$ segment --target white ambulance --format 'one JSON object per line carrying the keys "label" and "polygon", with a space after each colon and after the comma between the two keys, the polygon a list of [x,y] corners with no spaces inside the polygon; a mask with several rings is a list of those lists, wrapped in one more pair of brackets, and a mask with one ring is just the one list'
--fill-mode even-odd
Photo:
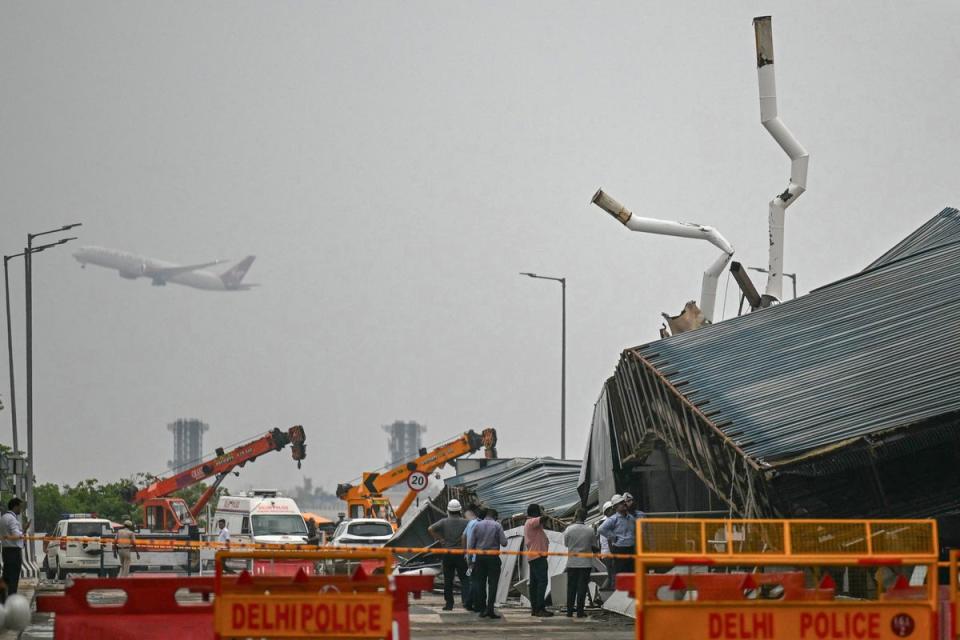
{"label": "white ambulance", "polygon": [[[215,541],[218,531],[217,524],[221,519],[225,520],[230,533],[231,544],[243,543],[282,544],[298,545],[307,543],[308,529],[298,506],[293,499],[281,496],[275,491],[255,491],[242,496],[225,496],[220,498],[209,530],[211,538]],[[256,575],[294,575],[301,571],[311,574],[315,571],[314,563],[301,560],[268,560],[258,559],[251,561],[227,560],[225,566],[228,571],[250,570]],[[207,549],[201,555],[201,560],[213,561],[214,549]]]}
{"label": "white ambulance", "polygon": [[308,534],[307,526],[298,506],[293,499],[279,496],[276,491],[255,491],[243,496],[220,496],[209,530],[214,537],[218,531],[217,524],[220,519],[224,519],[230,532],[231,542],[250,542],[276,544],[303,544],[307,542]]}

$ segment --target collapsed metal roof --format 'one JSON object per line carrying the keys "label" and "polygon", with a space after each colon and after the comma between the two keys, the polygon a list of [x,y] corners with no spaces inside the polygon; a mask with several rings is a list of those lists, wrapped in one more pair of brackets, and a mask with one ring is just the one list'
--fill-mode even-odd
{"label": "collapsed metal roof", "polygon": [[774,491],[768,483],[779,474],[795,471],[822,476],[861,464],[876,464],[876,451],[850,453],[865,442],[876,443],[906,428],[913,434],[936,424],[934,440],[957,437],[960,427],[960,247],[960,223],[956,209],[946,209],[864,271],[780,305],[624,351],[613,379],[608,384],[612,391],[614,430],[621,460],[642,456],[656,438],[665,441],[715,492],[743,514],[783,513],[794,498]]}
{"label": "collapsed metal roof", "polygon": [[652,366],[738,448],[760,464],[769,465],[824,446],[960,409],[960,241],[954,243],[912,254],[782,305],[633,349],[630,354]]}
{"label": "collapsed metal roof", "polygon": [[897,259],[931,248],[960,240],[960,211],[954,208],[947,207],[934,217],[868,266],[867,270],[888,264]]}
{"label": "collapsed metal roof", "polygon": [[538,503],[546,513],[555,517],[567,517],[580,505],[580,497],[577,491],[578,478],[580,474],[581,461],[546,458],[505,459],[480,469],[446,479],[445,484],[450,487],[460,487],[473,492],[484,506],[497,509],[502,519],[518,513],[525,513],[529,504]]}

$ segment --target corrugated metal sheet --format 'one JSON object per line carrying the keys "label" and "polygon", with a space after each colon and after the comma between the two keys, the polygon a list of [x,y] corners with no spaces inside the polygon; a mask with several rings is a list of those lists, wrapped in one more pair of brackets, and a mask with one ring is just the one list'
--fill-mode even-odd
{"label": "corrugated metal sheet", "polygon": [[582,461],[536,458],[505,460],[501,463],[445,480],[448,486],[464,488],[474,493],[483,505],[496,509],[502,518],[525,512],[529,504],[537,503],[550,515],[557,517],[567,517],[580,505],[580,498],[577,487]]}
{"label": "corrugated metal sheet", "polygon": [[490,460],[485,466],[474,470],[458,474],[445,480],[445,484],[449,486],[473,486],[494,477],[501,477],[509,470],[515,469],[524,466],[531,462],[534,458],[526,458],[519,457],[515,458],[507,458]]}
{"label": "corrugated metal sheet", "polygon": [[957,209],[947,207],[921,227],[907,237],[868,266],[865,270],[871,269],[888,264],[903,257],[928,249],[960,240],[960,213]]}
{"label": "corrugated metal sheet", "polygon": [[[935,234],[920,234],[910,249],[902,249],[900,257],[787,303],[643,346],[631,350],[647,361],[742,452],[762,466],[773,465],[819,448],[960,410],[960,265],[960,241],[921,249]],[[946,219],[957,217],[953,208]]]}

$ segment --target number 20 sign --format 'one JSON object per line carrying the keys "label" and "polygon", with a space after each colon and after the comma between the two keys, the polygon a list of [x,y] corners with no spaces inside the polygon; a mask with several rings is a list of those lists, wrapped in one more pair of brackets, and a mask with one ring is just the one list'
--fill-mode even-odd
{"label": "number 20 sign", "polygon": [[410,490],[417,492],[419,492],[427,488],[428,478],[424,472],[418,471],[413,471],[407,479],[407,485]]}

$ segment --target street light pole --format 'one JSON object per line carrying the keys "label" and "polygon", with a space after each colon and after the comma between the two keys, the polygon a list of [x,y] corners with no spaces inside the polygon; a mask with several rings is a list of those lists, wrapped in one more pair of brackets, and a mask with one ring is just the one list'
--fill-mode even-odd
{"label": "street light pole", "polygon": [[13,356],[10,293],[8,271],[8,264],[10,260],[16,257],[24,255],[23,253],[11,255],[4,255],[3,261],[4,265],[5,304],[6,314],[8,363],[9,371],[9,396],[12,430],[12,439],[13,453],[17,454],[19,450],[16,405],[15,376]]}
{"label": "street light pole", "polygon": [[[788,277],[792,280],[793,298],[795,299],[797,296],[797,273],[784,273],[781,275]],[[768,273],[768,269],[759,267],[748,267],[748,269],[754,271],[762,273]]]}
{"label": "street light pole", "polygon": [[556,281],[561,284],[562,294],[562,320],[561,385],[561,460],[566,459],[565,450],[565,390],[566,368],[565,364],[566,360],[566,277],[554,277],[542,276],[529,272],[522,272],[519,274],[537,279]]}
{"label": "street light pole", "polygon": [[[26,256],[25,251],[15,254],[3,256],[4,276],[5,302],[7,337],[7,344],[9,375],[9,393],[12,434],[13,454],[19,453],[18,428],[16,406],[15,372],[12,343],[13,339],[9,279],[9,262],[15,258]],[[32,253],[38,253],[46,249],[66,242],[66,239],[61,241],[32,248]]]}
{"label": "street light pole", "polygon": [[[26,367],[27,457],[27,505],[28,519],[31,525],[34,519],[34,472],[35,466],[33,442],[33,405],[32,382],[33,377],[32,330],[32,255],[35,251],[33,244],[34,238],[49,234],[61,232],[80,226],[82,223],[72,223],[59,228],[37,233],[27,233],[27,246],[24,252],[25,271]],[[66,238],[52,244],[62,244],[76,238]],[[32,546],[29,546],[28,558],[33,560]]]}

